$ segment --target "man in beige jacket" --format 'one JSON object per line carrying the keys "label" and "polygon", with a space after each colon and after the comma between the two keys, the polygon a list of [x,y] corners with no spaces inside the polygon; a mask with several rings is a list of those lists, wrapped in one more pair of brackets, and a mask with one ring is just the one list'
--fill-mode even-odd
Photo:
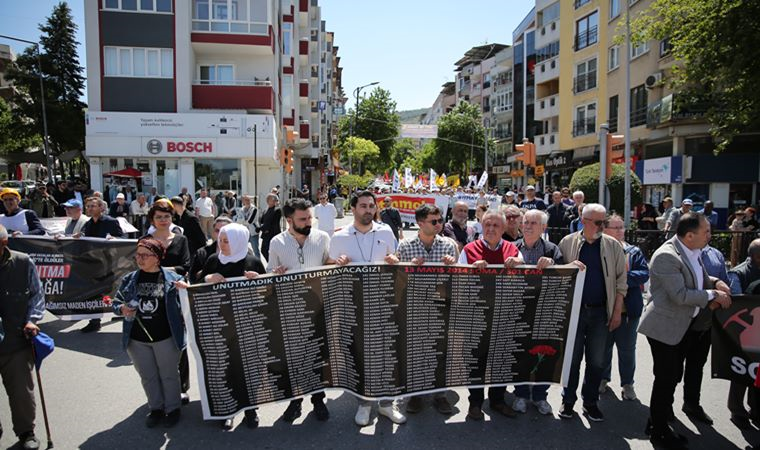
{"label": "man in beige jacket", "polygon": [[627,275],[624,251],[622,245],[615,239],[602,233],[607,221],[605,206],[591,203],[586,205],[583,209],[581,218],[584,228],[563,238],[559,245],[566,262],[578,265],[586,272],[578,323],[573,350],[573,357],[568,385],[563,392],[563,404],[559,412],[560,418],[571,419],[575,413],[573,409],[576,400],[580,374],[580,364],[584,357],[586,366],[582,391],[583,411],[589,420],[597,422],[603,421],[604,417],[597,405],[599,394],[599,388],[604,368],[604,358],[607,334],[620,326],[623,309],[623,301],[627,291]]}

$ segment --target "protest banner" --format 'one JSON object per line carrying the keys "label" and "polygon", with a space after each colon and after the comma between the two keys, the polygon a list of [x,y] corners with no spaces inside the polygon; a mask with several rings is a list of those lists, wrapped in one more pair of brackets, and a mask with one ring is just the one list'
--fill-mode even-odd
{"label": "protest banner", "polygon": [[438,206],[441,210],[442,217],[446,217],[449,201],[448,196],[425,194],[408,194],[392,193],[377,198],[379,202],[386,197],[391,197],[393,207],[399,210],[402,221],[408,223],[416,223],[415,214],[415,210],[421,205],[426,203]]}
{"label": "protest banner", "polygon": [[45,292],[46,310],[63,320],[75,320],[99,318],[112,312],[111,308],[103,302],[103,298],[113,296],[122,277],[137,268],[134,258],[136,247],[136,240],[87,238],[60,238],[24,236],[9,239],[9,248],[27,254],[34,262]]}
{"label": "protest banner", "polygon": [[712,335],[712,355],[711,359],[712,377],[735,381],[741,384],[760,388],[760,381],[758,381],[757,372],[760,365],[760,296],[734,295],[730,308],[715,310],[713,314]]}
{"label": "protest banner", "polygon": [[497,265],[478,270],[470,266],[354,264],[342,267],[331,266],[284,274],[198,285],[180,291],[190,348],[195,358],[204,419],[229,418],[246,409],[272,402],[286,400],[333,388],[342,389],[364,399],[394,399],[413,394],[437,392],[456,387],[474,387],[541,382],[566,384],[569,376],[584,274],[574,266],[561,266],[540,270],[533,267],[509,269]]}

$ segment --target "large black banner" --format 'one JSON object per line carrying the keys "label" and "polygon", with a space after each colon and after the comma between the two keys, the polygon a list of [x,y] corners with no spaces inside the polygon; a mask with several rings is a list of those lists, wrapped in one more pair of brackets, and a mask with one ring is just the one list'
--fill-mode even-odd
{"label": "large black banner", "polygon": [[727,309],[718,309],[713,313],[712,336],[712,378],[718,378],[732,380],[748,386],[755,385],[760,387],[760,382],[756,382],[758,367],[760,363],[760,296],[741,295],[732,297],[732,305]]}
{"label": "large black banner", "polygon": [[9,239],[9,248],[28,254],[35,263],[45,293],[46,307],[48,311],[64,320],[77,320],[101,317],[113,310],[103,303],[103,297],[113,295],[121,279],[127,273],[137,269],[134,257],[136,249],[136,240],[84,238],[62,238],[58,240],[47,237],[22,237]]}
{"label": "large black banner", "polygon": [[540,270],[533,268],[506,269],[495,265],[478,271],[470,266],[415,266],[403,265],[354,265],[324,268],[247,280],[236,279],[213,285],[196,285],[180,292],[191,348],[196,358],[203,410],[205,419],[227,418],[256,405],[297,397],[329,388],[342,388],[362,398],[389,399],[413,393],[427,393],[453,387],[516,384],[528,382],[567,383],[583,279],[574,265]]}

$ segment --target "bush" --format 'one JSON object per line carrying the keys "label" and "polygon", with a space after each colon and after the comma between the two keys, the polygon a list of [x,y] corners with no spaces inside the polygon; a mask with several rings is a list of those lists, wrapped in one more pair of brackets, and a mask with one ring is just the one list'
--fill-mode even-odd
{"label": "bush", "polygon": [[[598,203],[598,197],[600,166],[600,163],[596,163],[583,167],[577,170],[573,175],[569,186],[571,191],[580,190],[584,192],[586,203]],[[612,164],[612,174],[607,183],[607,188],[610,195],[610,203],[609,210],[624,215],[625,176],[625,169],[624,164]],[[641,188],[641,183],[635,172],[631,171],[631,207],[632,209],[642,202]]]}

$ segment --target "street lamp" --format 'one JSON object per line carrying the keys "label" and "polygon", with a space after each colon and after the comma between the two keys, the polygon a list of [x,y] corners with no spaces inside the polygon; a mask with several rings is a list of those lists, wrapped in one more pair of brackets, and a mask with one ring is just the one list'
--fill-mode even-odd
{"label": "street lamp", "polygon": [[[379,82],[373,82],[371,83],[357,87],[354,91],[354,96],[356,100],[355,107],[355,114],[354,119],[352,122],[351,132],[350,134],[353,138],[354,132],[358,124],[357,123],[359,113],[359,109],[360,105],[359,101],[359,97],[361,90],[367,87],[372,86],[379,84]],[[349,153],[349,174],[352,170],[351,157]]]}
{"label": "street lamp", "polygon": [[48,181],[53,184],[53,173],[54,167],[52,163],[48,142],[48,131],[45,100],[43,79],[41,63],[41,52],[39,43],[5,35],[0,35],[0,38],[31,44],[35,46],[37,55],[38,71],[40,86],[41,103],[42,107],[43,129],[43,137],[44,151],[48,167]]}

